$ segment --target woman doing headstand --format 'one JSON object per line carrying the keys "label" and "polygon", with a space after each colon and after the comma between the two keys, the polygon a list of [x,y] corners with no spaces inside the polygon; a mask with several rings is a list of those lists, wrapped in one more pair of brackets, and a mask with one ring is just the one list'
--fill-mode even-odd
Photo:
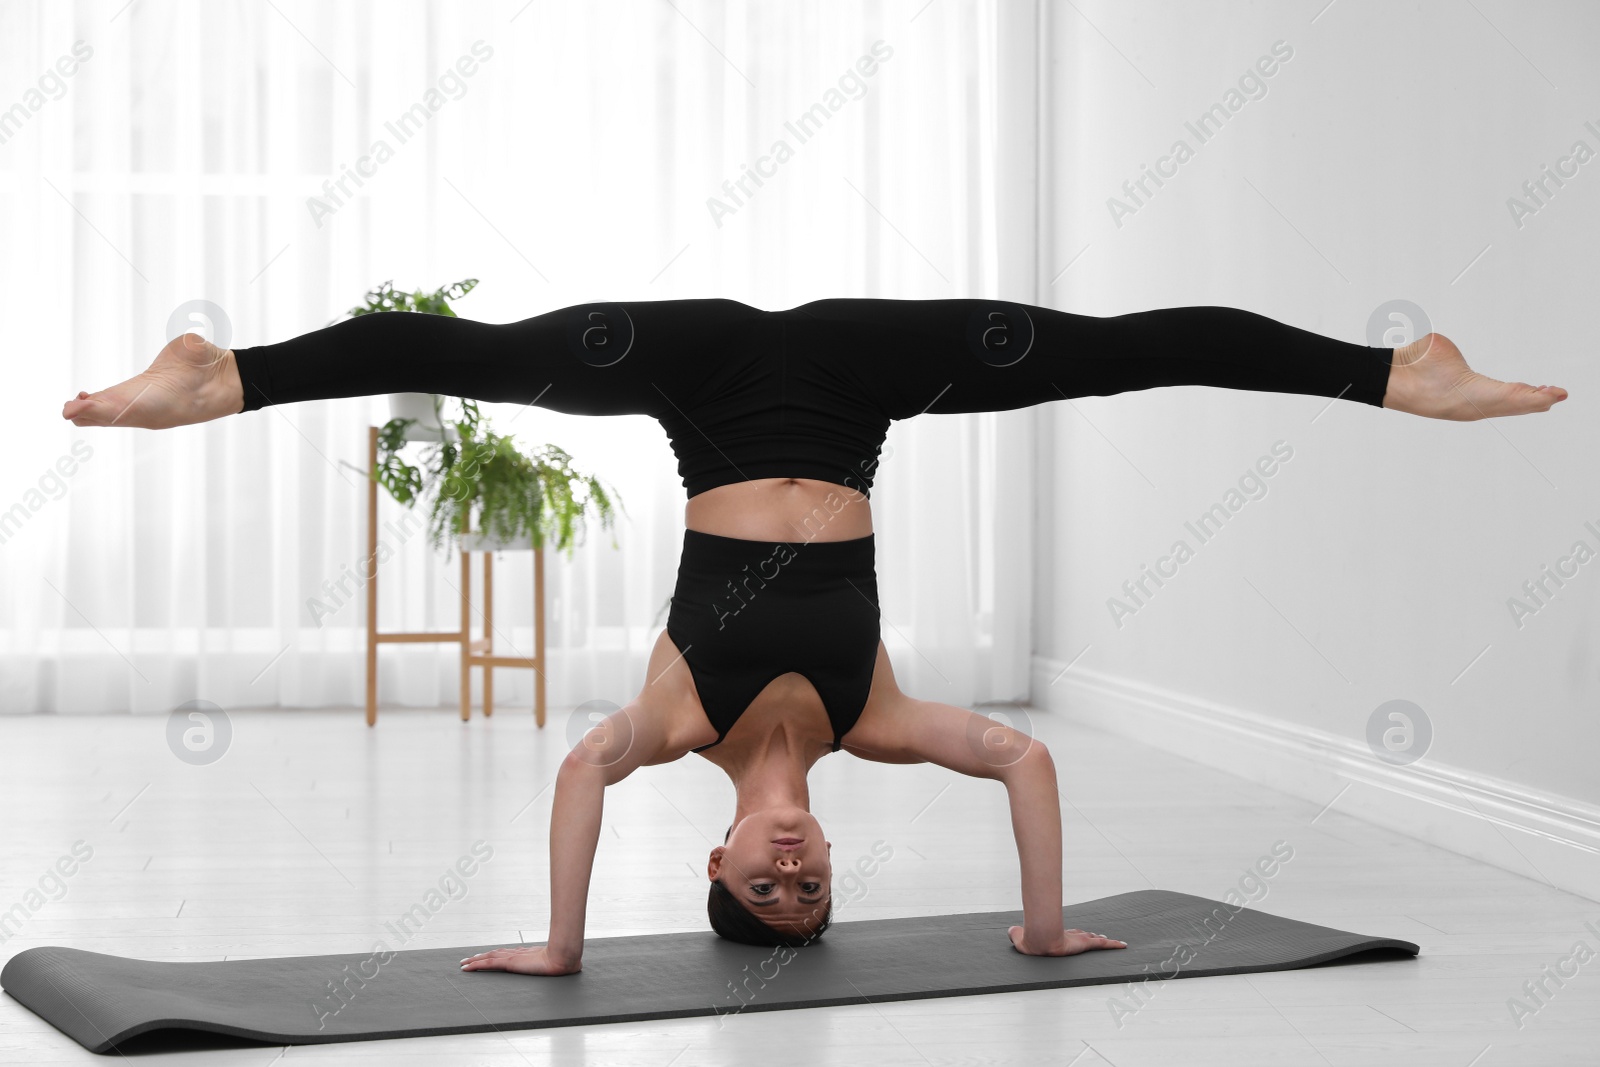
{"label": "woman doing headstand", "polygon": [[899,690],[880,639],[869,494],[889,422],[922,414],[991,411],[1169,385],[1201,385],[1326,396],[1459,421],[1547,410],[1566,395],[1560,388],[1500,382],[1470,371],[1454,344],[1435,333],[1396,350],[1343,343],[1243,311],[1217,307],[1173,308],[1100,318],[996,300],[828,299],[772,313],[724,298],[577,305],[502,326],[428,315],[365,315],[278,344],[224,351],[192,334],[170,341],[147,372],[100,393],[81,393],[62,410],[75,425],[165,428],[301,400],[413,391],[522,404],[585,415],[646,414],[662,422],[689,496],[682,556],[667,626],[655,644],[639,696],[592,731],[568,754],[558,773],[550,830],[551,918],[547,944],[482,952],[462,966],[558,976],[580,970],[588,883],[599,835],[604,788],[642,767],[698,753],[727,772],[736,789],[736,810],[725,842],[708,857],[709,914],[719,934],[757,944],[800,944],[820,934],[831,918],[829,846],[809,808],[806,773],[821,756],[840,749],[880,763],[931,762],[1006,786],[1021,867],[1024,924],[1008,931],[1017,951],[1045,956],[1124,946],[1121,941],[1062,926],[1061,831],[1054,765],[1044,745],[967,709],[912,698]]}

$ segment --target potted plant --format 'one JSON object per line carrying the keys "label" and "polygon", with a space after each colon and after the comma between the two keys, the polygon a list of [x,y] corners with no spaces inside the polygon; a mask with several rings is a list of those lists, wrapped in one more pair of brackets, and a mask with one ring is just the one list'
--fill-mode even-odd
{"label": "potted plant", "polygon": [[[410,507],[425,494],[434,496],[429,519],[430,540],[437,548],[455,540],[465,551],[552,546],[568,555],[585,534],[590,515],[610,531],[621,508],[620,498],[596,476],[579,471],[566,451],[550,443],[528,454],[521,453],[512,438],[492,432],[474,400],[461,399],[462,418],[450,420],[444,428],[455,432],[428,446],[421,469],[408,463],[399,455],[408,442],[409,419],[391,419],[379,432],[379,459],[372,475],[399,502]],[[476,512],[479,533],[462,538]]]}
{"label": "potted plant", "polygon": [[[378,432],[378,459],[370,475],[396,500],[409,507],[425,496],[434,497],[429,520],[430,541],[438,549],[455,542],[468,551],[507,548],[541,548],[549,545],[569,555],[585,534],[592,515],[604,529],[613,530],[621,499],[597,477],[576,469],[568,452],[551,443],[524,455],[511,437],[495,433],[473,399],[459,399],[461,418],[444,418],[445,398],[435,393],[391,394],[391,418]],[[467,279],[431,292],[400,293],[388,281],[366,294],[366,304],[350,309],[351,316],[384,312],[404,311],[455,316],[447,302],[471,292],[478,279]],[[410,441],[428,441],[421,468],[408,463],[400,454]],[[479,530],[464,537],[476,513]]]}

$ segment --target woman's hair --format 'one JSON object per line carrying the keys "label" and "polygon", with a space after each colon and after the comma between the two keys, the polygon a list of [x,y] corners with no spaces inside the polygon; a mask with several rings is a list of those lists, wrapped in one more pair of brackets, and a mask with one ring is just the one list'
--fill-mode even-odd
{"label": "woman's hair", "polygon": [[832,905],[831,896],[823,911],[819,925],[809,936],[798,931],[786,932],[768,924],[756,916],[735,897],[720,880],[713,880],[710,884],[708,899],[708,914],[713,930],[723,938],[749,945],[801,947],[820,937],[830,924]]}
{"label": "woman's hair", "polygon": [[[808,935],[797,932],[787,933],[765,923],[740,902],[719,879],[711,880],[708,898],[708,916],[714,932],[726,939],[749,945],[801,947],[821,936],[831,923],[832,911],[831,893],[815,932]],[[731,823],[724,837],[725,843],[731,834]]]}

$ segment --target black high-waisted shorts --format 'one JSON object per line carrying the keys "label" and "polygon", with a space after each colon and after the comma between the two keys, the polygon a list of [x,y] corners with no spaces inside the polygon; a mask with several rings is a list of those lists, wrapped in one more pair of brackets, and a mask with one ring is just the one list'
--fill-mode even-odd
{"label": "black high-waisted shorts", "polygon": [[718,744],[762,689],[775,678],[790,671],[805,676],[818,692],[833,728],[833,751],[859,718],[869,694],[880,634],[873,536],[843,541],[770,542],[745,540],[687,530],[666,630],[688,665],[706,715],[717,731]]}

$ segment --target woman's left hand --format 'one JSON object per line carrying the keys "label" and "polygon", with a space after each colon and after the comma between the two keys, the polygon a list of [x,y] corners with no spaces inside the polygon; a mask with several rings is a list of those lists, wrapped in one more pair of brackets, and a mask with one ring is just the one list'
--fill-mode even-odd
{"label": "woman's left hand", "polygon": [[1030,940],[1023,926],[1011,926],[1008,931],[1012,945],[1018,951],[1028,955],[1057,956],[1071,955],[1095,949],[1119,949],[1128,947],[1125,942],[1075,928],[1063,930],[1056,937]]}
{"label": "woman's left hand", "polygon": [[461,961],[461,971],[484,970],[498,970],[529,975],[556,976],[578,973],[581,969],[581,959],[552,953],[546,945],[496,949],[474,955]]}

